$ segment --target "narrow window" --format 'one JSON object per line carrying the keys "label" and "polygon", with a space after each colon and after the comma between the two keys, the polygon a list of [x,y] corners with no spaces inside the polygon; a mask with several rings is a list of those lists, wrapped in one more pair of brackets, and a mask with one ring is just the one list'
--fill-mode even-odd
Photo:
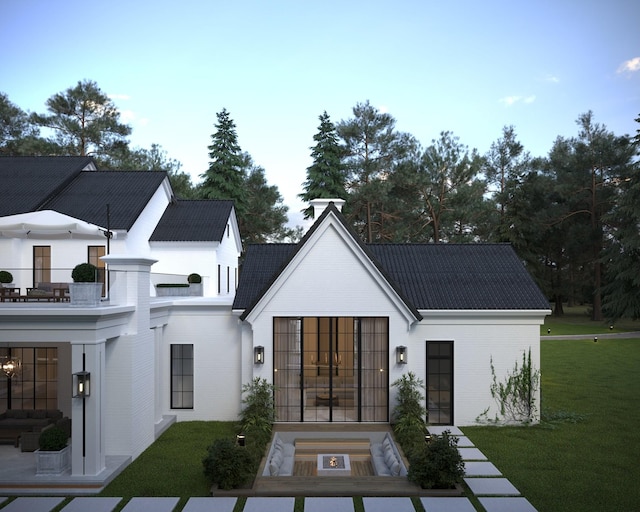
{"label": "narrow window", "polygon": [[103,284],[102,296],[104,296],[106,292],[105,285],[105,263],[103,260],[99,259],[106,254],[106,246],[88,246],[88,263],[92,264],[97,267],[98,271],[97,280]]}
{"label": "narrow window", "polygon": [[227,293],[231,292],[230,291],[230,267],[227,266]]}
{"label": "narrow window", "polygon": [[192,344],[171,344],[171,409],[193,409],[194,405],[194,389],[193,385],[194,379],[194,365],[193,356],[194,352]]}
{"label": "narrow window", "polygon": [[217,267],[217,292],[219,296],[221,292],[221,267],[219,264]]}

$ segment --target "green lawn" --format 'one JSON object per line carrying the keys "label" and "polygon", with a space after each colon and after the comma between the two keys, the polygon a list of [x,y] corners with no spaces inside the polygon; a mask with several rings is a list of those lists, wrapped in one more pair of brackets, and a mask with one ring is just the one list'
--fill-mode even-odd
{"label": "green lawn", "polygon": [[640,438],[638,431],[640,420],[640,339],[633,340],[567,341],[546,340],[541,342],[542,402],[543,422],[539,426],[514,428],[476,427],[462,429],[475,444],[530,501],[539,512],[606,511],[616,512],[637,510],[640,503]]}

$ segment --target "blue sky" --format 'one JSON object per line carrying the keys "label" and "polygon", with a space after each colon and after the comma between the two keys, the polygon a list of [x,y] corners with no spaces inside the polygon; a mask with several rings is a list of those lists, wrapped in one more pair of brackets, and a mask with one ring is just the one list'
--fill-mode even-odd
{"label": "blue sky", "polygon": [[411,133],[426,147],[443,130],[451,130],[465,144],[485,154],[505,125],[514,125],[520,141],[533,156],[546,156],[556,137],[577,135],[577,116],[592,109],[596,120],[617,134],[635,133],[640,107],[640,2],[628,0],[447,1],[418,0],[306,2],[302,0],[247,1],[137,0],[1,0],[0,5],[0,89],[15,104],[28,111],[45,112],[45,100],[87,78],[112,97],[133,130],[131,145],[145,147],[157,142],[197,181],[208,165],[208,151],[217,113],[226,107],[237,126],[239,143],[265,171],[269,183],[277,185],[287,204],[292,224],[302,223],[299,210],[305,206],[296,198],[304,181],[320,113],[326,110],[334,122],[349,118],[356,103],[366,101],[395,117],[397,130]]}

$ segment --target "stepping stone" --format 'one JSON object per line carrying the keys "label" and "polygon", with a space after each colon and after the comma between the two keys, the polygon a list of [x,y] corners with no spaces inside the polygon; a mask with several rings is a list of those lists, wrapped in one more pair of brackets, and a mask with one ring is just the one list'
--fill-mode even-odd
{"label": "stepping stone", "polygon": [[464,434],[458,427],[452,426],[428,426],[427,429],[432,435],[442,435],[443,431],[449,430],[451,435],[458,436],[464,436]]}
{"label": "stepping stone", "polygon": [[420,500],[426,512],[475,512],[476,510],[471,502],[466,497],[422,497]]}
{"label": "stepping stone", "polygon": [[194,497],[189,499],[182,511],[183,512],[233,512],[237,499],[236,497]]}
{"label": "stepping stone", "polygon": [[172,512],[180,499],[177,497],[133,497],[122,510],[122,512]]}
{"label": "stepping stone", "polygon": [[249,497],[246,501],[243,512],[291,512],[294,510],[295,498],[291,497]]}
{"label": "stepping stone", "polygon": [[463,437],[458,437],[458,448],[471,448],[476,446],[471,442],[469,438],[465,436],[461,436]]}
{"label": "stepping stone", "polygon": [[458,450],[461,455],[463,460],[468,461],[466,460],[486,461],[487,457],[477,448],[459,448]]}
{"label": "stepping stone", "polygon": [[537,511],[526,498],[520,497],[482,497],[478,499],[482,505],[486,510],[486,512],[537,512]]}
{"label": "stepping stone", "polygon": [[464,480],[474,494],[478,496],[482,495],[509,496],[520,496],[520,492],[505,478],[464,478]]}
{"label": "stepping stone", "polygon": [[352,497],[309,497],[304,499],[304,512],[354,512],[354,505]]}
{"label": "stepping stone", "polygon": [[415,508],[410,498],[406,497],[363,497],[363,503],[365,512],[415,512]]}
{"label": "stepping stone", "polygon": [[465,462],[465,476],[469,477],[486,476],[502,476],[501,472],[496,468],[494,464],[490,462],[474,461]]}
{"label": "stepping stone", "polygon": [[65,498],[63,497],[18,497],[2,509],[3,512],[23,512],[27,511],[32,512],[49,512],[63,502]]}
{"label": "stepping stone", "polygon": [[112,512],[123,498],[116,497],[78,497],[74,499],[62,509],[62,512],[84,512],[88,511],[95,512]]}

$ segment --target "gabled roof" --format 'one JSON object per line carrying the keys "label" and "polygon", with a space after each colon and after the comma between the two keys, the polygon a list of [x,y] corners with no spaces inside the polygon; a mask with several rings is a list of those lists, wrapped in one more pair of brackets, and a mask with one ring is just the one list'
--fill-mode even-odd
{"label": "gabled roof", "polygon": [[225,233],[233,207],[233,201],[229,200],[214,201],[210,200],[178,200],[168,205],[149,241],[212,241],[217,242],[221,241]]}
{"label": "gabled roof", "polygon": [[0,157],[0,183],[2,184],[0,192],[0,217],[10,215],[25,213],[42,209],[44,203],[65,187],[85,168],[96,168],[92,157]]}
{"label": "gabled roof", "polygon": [[[362,244],[353,230],[348,229],[355,241],[363,247],[367,255],[411,309],[418,310],[524,310],[549,309],[548,302],[509,244]],[[245,317],[266,292],[328,214],[332,212],[344,223],[344,217],[331,204],[317,220],[299,244],[274,244],[248,245],[233,306],[236,310],[245,310],[241,318]]]}
{"label": "gabled roof", "polygon": [[110,229],[129,230],[133,225],[163,181],[168,179],[166,172],[158,171],[93,171],[81,173],[62,191],[49,201],[45,203],[43,207],[101,226],[107,226],[107,204],[110,211]]}

